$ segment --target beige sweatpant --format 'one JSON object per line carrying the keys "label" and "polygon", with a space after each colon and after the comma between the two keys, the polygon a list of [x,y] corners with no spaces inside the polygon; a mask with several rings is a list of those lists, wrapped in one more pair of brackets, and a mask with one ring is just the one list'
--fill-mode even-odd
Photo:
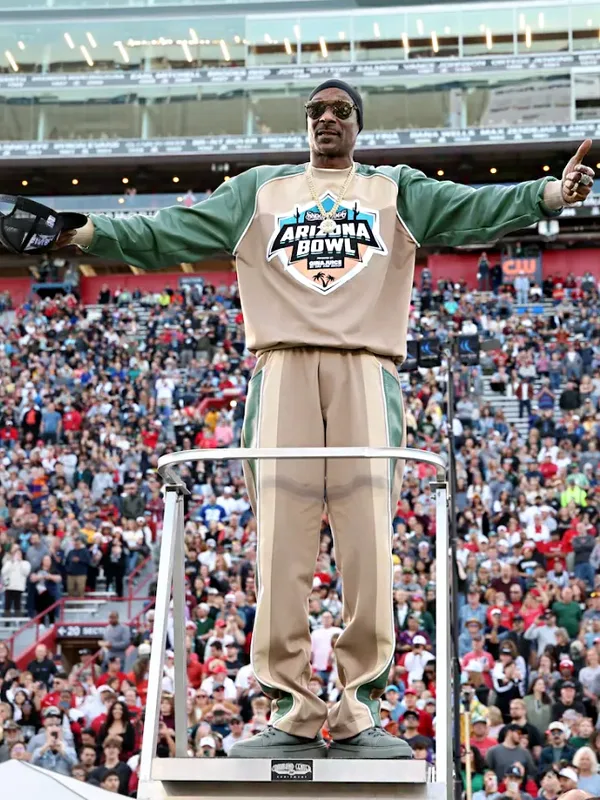
{"label": "beige sweatpant", "polygon": [[[322,459],[257,461],[245,464],[245,473],[258,525],[257,577],[258,601],[252,645],[252,663],[259,682],[273,701],[271,721],[278,729],[301,736],[315,737],[328,717],[333,739],[345,739],[379,723],[379,702],[394,654],[391,535],[393,515],[402,480],[403,463],[384,460]],[[404,414],[396,365],[369,352],[297,348],[270,351],[260,356],[249,386],[242,444],[255,447],[400,446],[404,440]],[[343,615],[345,626],[334,650],[343,693],[331,710],[309,690],[311,645],[306,604],[312,588],[326,490],[328,516],[334,536],[335,558],[343,580]]]}

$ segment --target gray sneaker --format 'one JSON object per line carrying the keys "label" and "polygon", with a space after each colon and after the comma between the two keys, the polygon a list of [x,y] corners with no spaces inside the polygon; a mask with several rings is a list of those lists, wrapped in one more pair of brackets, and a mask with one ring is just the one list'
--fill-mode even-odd
{"label": "gray sneaker", "polygon": [[298,737],[268,726],[264,731],[248,739],[240,741],[233,745],[229,753],[229,758],[249,758],[276,759],[285,758],[318,759],[327,758],[327,746],[321,736],[313,738]]}
{"label": "gray sneaker", "polygon": [[408,743],[388,733],[382,727],[374,727],[365,730],[353,737],[332,742],[329,748],[328,758],[337,759],[413,759],[413,752]]}

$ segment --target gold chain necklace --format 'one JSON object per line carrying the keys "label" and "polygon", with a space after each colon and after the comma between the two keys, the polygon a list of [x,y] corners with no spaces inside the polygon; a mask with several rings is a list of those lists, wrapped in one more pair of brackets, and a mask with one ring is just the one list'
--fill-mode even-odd
{"label": "gold chain necklace", "polygon": [[333,207],[329,212],[325,211],[317,193],[313,178],[312,167],[309,163],[305,172],[310,192],[313,200],[316,204],[323,219],[319,227],[319,231],[326,234],[331,233],[336,229],[336,223],[334,217],[340,205],[343,200],[356,172],[356,164],[354,161]]}

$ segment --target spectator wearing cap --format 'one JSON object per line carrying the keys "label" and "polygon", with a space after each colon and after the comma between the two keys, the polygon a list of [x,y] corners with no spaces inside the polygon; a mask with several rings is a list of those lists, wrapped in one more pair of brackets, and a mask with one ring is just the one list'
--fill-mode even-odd
{"label": "spectator wearing cap", "polygon": [[[410,613],[417,617],[419,624],[419,628],[424,630],[432,639],[435,635],[435,623],[432,615],[426,608],[425,603],[425,599],[422,594],[413,594],[410,601],[411,609]],[[421,542],[422,545],[428,545],[428,542]]]}
{"label": "spectator wearing cap", "polygon": [[223,660],[216,660],[211,663],[209,676],[203,680],[200,688],[209,695],[213,695],[217,687],[223,687],[224,693],[224,699],[233,700],[237,700],[237,691],[234,683],[227,675],[227,669]]}
{"label": "spectator wearing cap", "polygon": [[389,684],[384,691],[384,698],[390,707],[389,714],[393,722],[398,722],[403,712],[403,706],[401,702],[400,689],[395,684]]}
{"label": "spectator wearing cap", "polygon": [[67,746],[72,748],[74,744],[73,734],[69,722],[68,717],[64,716],[59,708],[55,706],[49,706],[42,711],[42,722],[43,728],[29,740],[27,747],[28,752],[33,755],[36,750],[44,746],[48,741],[47,730],[61,729],[61,738]]}
{"label": "spectator wearing cap", "polygon": [[408,673],[408,679],[410,683],[422,680],[425,666],[431,661],[435,660],[433,655],[426,650],[427,642],[424,636],[416,635],[412,641],[412,651],[404,655],[401,660]]}
{"label": "spectator wearing cap", "polygon": [[487,753],[490,749],[498,744],[498,740],[489,735],[488,721],[485,716],[478,714],[472,714],[471,719],[471,739],[470,741],[471,747],[476,747],[485,759]]}
{"label": "spectator wearing cap", "polygon": [[467,666],[466,674],[463,679],[463,693],[471,697],[470,705],[471,713],[480,713],[485,716],[487,712],[486,708],[489,698],[490,691],[484,682],[481,663],[474,661]]}
{"label": "spectator wearing cap", "polygon": [[462,669],[468,671],[473,663],[481,664],[483,679],[488,689],[492,688],[491,672],[495,664],[494,659],[490,652],[484,649],[484,638],[482,632],[477,632],[472,638],[472,649],[462,658],[461,663]]}
{"label": "spectator wearing cap", "polygon": [[488,610],[489,620],[489,624],[485,627],[484,636],[486,648],[496,660],[499,658],[499,653],[502,647],[502,643],[507,639],[510,631],[510,627],[503,623],[508,622],[512,626],[512,616],[505,605],[503,609],[497,606],[493,606]]}
{"label": "spectator wearing cap", "polygon": [[523,696],[524,675],[515,661],[514,654],[514,644],[511,649],[508,642],[500,647],[499,659],[495,665],[492,674],[493,687],[496,694],[496,704],[501,711],[505,722],[510,722],[509,706],[512,700]]}
{"label": "spectator wearing cap", "polygon": [[547,610],[536,623],[532,625],[526,630],[524,635],[527,640],[535,643],[537,650],[538,659],[546,650],[548,646],[553,647],[557,644],[557,637],[558,627],[556,623],[556,613],[552,610]]}
{"label": "spectator wearing cap", "polygon": [[518,654],[523,658],[526,664],[529,664],[531,660],[532,644],[525,636],[526,632],[523,616],[517,612],[513,618],[513,629],[505,636],[506,640],[514,644]]}
{"label": "spectator wearing cap", "polygon": [[[527,737],[528,744],[528,748],[537,762],[541,752],[543,743],[541,733],[534,725],[529,722],[527,715],[527,707],[523,699],[517,698],[511,701],[509,709],[510,719],[510,724],[515,724],[519,725],[522,734]],[[499,733],[498,739],[499,743],[503,742],[506,734],[507,726],[505,726]]]}
{"label": "spectator wearing cap", "polygon": [[405,715],[407,711],[416,712],[418,719],[418,732],[422,735],[432,739],[434,736],[433,719],[429,713],[417,707],[417,691],[410,687],[406,689],[403,701],[404,708],[402,714],[399,719],[400,723],[403,723]]}
{"label": "spectator wearing cap", "polygon": [[537,788],[535,784],[531,779],[527,780],[524,770],[523,765],[519,763],[514,763],[506,772],[504,778],[499,787],[500,791],[513,800],[532,800],[532,795],[526,789],[526,781],[528,787],[537,795]]}
{"label": "spectator wearing cap", "polygon": [[0,739],[0,764],[9,760],[11,756],[11,749],[13,745],[19,742],[23,742],[23,738],[20,725],[12,719],[4,721],[2,728],[2,736]]}
{"label": "spectator wearing cap", "polygon": [[[32,756],[31,763],[46,770],[69,776],[73,767],[77,762],[77,756],[72,743],[65,742],[65,728],[61,724],[60,717],[49,713],[48,708],[45,713],[43,737],[43,742],[32,749]],[[39,734],[29,742],[28,751],[31,747],[31,743],[35,741],[39,742],[41,736]]]}
{"label": "spectator wearing cap", "polygon": [[575,664],[569,655],[563,654],[559,660],[559,673],[560,677],[556,680],[553,687],[553,691],[556,697],[560,696],[560,691],[564,683],[567,682],[574,684],[576,693],[576,699],[583,700],[583,687],[579,679],[575,678]]}
{"label": "spectator wearing cap", "polygon": [[534,776],[536,772],[531,753],[520,745],[522,734],[520,726],[514,723],[510,723],[506,728],[504,741],[493,747],[488,751],[486,759],[487,763],[494,771],[499,781],[503,779],[506,773],[515,762],[521,762],[525,767],[527,775]]}
{"label": "spectator wearing cap", "polygon": [[553,704],[552,711],[552,717],[555,722],[561,720],[565,712],[569,710],[573,710],[585,717],[585,708],[582,702],[576,699],[576,686],[574,682],[570,681],[564,681],[561,686],[558,701]]}
{"label": "spectator wearing cap", "polygon": [[236,742],[248,737],[248,733],[244,729],[244,723],[241,717],[237,716],[233,716],[229,721],[229,732],[223,739],[222,746],[226,756]]}
{"label": "spectator wearing cap", "polygon": [[567,792],[577,789],[578,777],[577,771],[573,767],[568,766],[560,768],[558,775],[561,788],[561,792],[565,793],[563,800],[568,800]]}
{"label": "spectator wearing cap", "polygon": [[[407,743],[411,744],[414,739],[422,735],[419,732],[419,714],[417,710],[407,710],[402,717],[402,722],[403,732],[402,737]],[[429,746],[433,746],[433,741],[430,739],[428,740]]]}
{"label": "spectator wearing cap", "polygon": [[568,744],[569,734],[569,730],[565,724],[561,722],[551,722],[548,728],[548,734],[550,742],[547,746],[542,749],[539,762],[539,776],[543,775],[550,768],[558,770],[561,762],[565,761],[570,763],[575,753],[575,749]]}

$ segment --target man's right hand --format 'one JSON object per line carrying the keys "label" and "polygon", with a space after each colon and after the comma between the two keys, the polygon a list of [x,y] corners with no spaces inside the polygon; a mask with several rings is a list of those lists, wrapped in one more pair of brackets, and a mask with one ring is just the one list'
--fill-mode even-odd
{"label": "man's right hand", "polygon": [[91,243],[94,232],[94,226],[92,221],[88,219],[85,225],[81,228],[70,230],[62,231],[54,245],[54,249],[58,249],[66,246],[75,245],[86,247]]}

